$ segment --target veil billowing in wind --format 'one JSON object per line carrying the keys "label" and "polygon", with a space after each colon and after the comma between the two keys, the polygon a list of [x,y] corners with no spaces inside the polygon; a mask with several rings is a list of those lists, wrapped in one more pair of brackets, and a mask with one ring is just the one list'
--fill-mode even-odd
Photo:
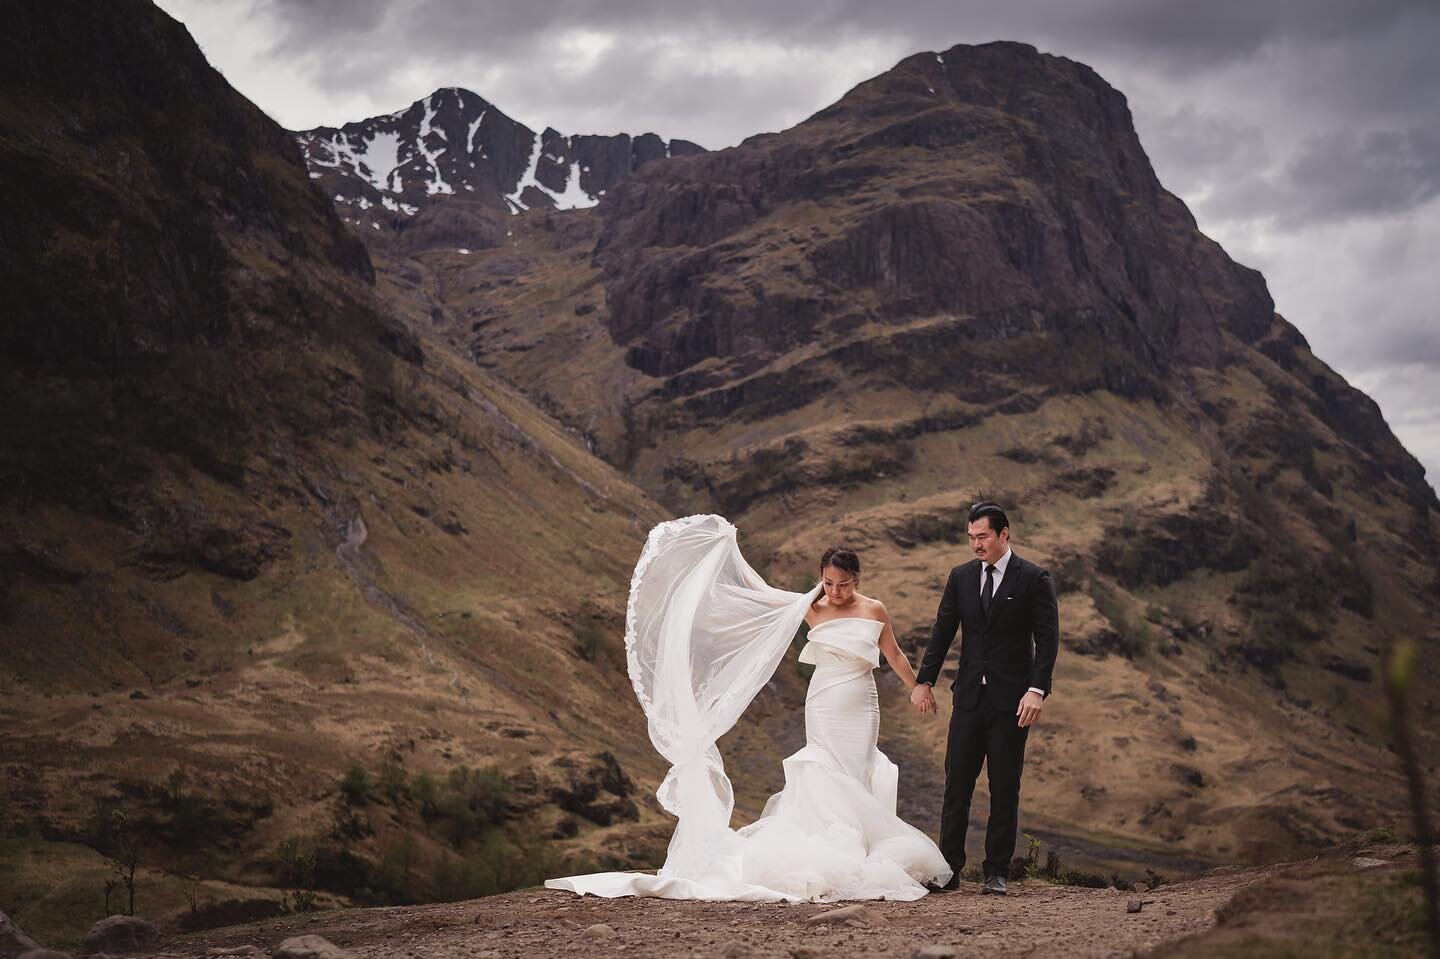
{"label": "veil billowing in wind", "polygon": [[628,605],[625,643],[629,675],[646,717],[651,742],[672,767],[656,792],[661,805],[678,819],[664,866],[654,875],[615,872],[548,880],[547,887],[605,896],[646,895],[672,898],[773,900],[792,897],[742,881],[739,836],[729,828],[734,796],[716,745],[775,671],[820,589],[818,585],[804,595],[770,587],[739,552],[735,527],[721,516],[699,515],[662,523],[651,531],[633,577]]}

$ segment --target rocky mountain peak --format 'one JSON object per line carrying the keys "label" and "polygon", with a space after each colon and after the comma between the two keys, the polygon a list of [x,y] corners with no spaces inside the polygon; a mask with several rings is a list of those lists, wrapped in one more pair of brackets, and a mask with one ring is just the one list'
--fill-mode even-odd
{"label": "rocky mountain peak", "polygon": [[705,152],[698,145],[682,140],[665,141],[657,135],[566,135],[550,126],[538,132],[517,121],[482,96],[460,87],[444,87],[398,112],[332,127],[320,127],[295,134],[310,167],[310,175],[331,195],[347,222],[379,231],[385,222],[405,221],[442,197],[465,197],[514,215],[534,207],[566,210],[589,207],[630,173],[659,158]]}
{"label": "rocky mountain peak", "polygon": [[[648,169],[618,187],[600,244],[612,278],[609,329],[645,373],[669,375],[716,356],[750,369],[797,342],[875,322],[891,325],[928,317],[943,320],[950,343],[1012,341],[1025,330],[1084,358],[1072,366],[1075,387],[1103,385],[1131,395],[1151,394],[1173,364],[1213,366],[1223,351],[1222,329],[1249,343],[1269,332],[1275,309],[1261,275],[1233,262],[1199,230],[1184,204],[1160,185],[1136,136],[1124,97],[1086,66],[1014,42],[915,54],[785,133],[753,138],[737,148],[687,164]],[[763,232],[775,233],[786,269],[762,271],[733,252]],[[792,214],[798,204],[812,205],[802,230]]]}

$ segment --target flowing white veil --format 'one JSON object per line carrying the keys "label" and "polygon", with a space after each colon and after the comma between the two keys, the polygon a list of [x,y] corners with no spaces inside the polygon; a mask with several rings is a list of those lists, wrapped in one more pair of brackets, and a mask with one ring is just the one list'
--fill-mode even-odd
{"label": "flowing white veil", "polygon": [[715,741],[729,729],[778,667],[820,585],[803,594],[772,588],[749,565],[738,550],[735,527],[719,515],[698,515],[662,523],[651,531],[633,577],[628,605],[625,644],[630,678],[645,714],[652,743],[672,767],[656,792],[661,805],[678,819],[663,868],[654,876],[632,873],[605,873],[548,880],[547,887],[606,896],[637,894],[698,899],[778,899],[791,897],[742,882],[738,837],[729,827],[734,795]]}

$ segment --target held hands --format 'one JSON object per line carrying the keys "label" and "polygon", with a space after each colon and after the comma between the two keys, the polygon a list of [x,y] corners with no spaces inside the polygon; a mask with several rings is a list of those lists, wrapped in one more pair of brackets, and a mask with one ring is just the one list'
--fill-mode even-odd
{"label": "held hands", "polygon": [[1018,726],[1024,728],[1032,725],[1039,717],[1043,705],[1044,697],[1039,693],[1031,691],[1026,693],[1022,698],[1017,709]]}
{"label": "held hands", "polygon": [[937,713],[937,707],[931,686],[927,684],[917,684],[911,691],[910,699],[918,714]]}

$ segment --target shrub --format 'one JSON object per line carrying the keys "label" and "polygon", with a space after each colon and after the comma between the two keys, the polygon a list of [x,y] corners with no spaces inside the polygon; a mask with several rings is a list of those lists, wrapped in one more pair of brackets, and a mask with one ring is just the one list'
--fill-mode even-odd
{"label": "shrub", "polygon": [[577,650],[582,659],[592,662],[596,660],[604,648],[605,633],[599,624],[592,622],[587,622],[576,630],[576,640]]}
{"label": "shrub", "polygon": [[288,911],[299,912],[312,911],[315,907],[317,896],[315,891],[317,858],[314,850],[303,847],[299,840],[292,838],[282,841],[271,857],[277,872],[277,884],[286,890],[281,904]]}
{"label": "shrub", "polygon": [[351,765],[342,779],[340,785],[341,791],[347,803],[351,805],[362,805],[367,804],[373,793],[373,789],[368,772],[357,763]]}
{"label": "shrub", "polygon": [[1114,648],[1128,659],[1134,659],[1143,655],[1153,644],[1153,633],[1143,618],[1132,615],[1129,605],[1117,590],[1099,581],[1091,581],[1090,594],[1097,609],[1111,625],[1116,635]]}
{"label": "shrub", "polygon": [[439,821],[440,831],[456,849],[480,837],[487,827],[498,824],[504,820],[511,796],[509,784],[495,768],[476,770],[462,765],[450,771],[442,789],[437,789],[431,821]]}
{"label": "shrub", "polygon": [[427,773],[422,773],[414,778],[410,785],[410,794],[417,804],[422,818],[428,822],[434,819],[438,814],[438,805],[440,793],[439,786],[434,777]]}
{"label": "shrub", "polygon": [[379,794],[393,805],[398,807],[410,794],[404,769],[397,761],[387,759],[381,766],[377,778],[377,785]]}

